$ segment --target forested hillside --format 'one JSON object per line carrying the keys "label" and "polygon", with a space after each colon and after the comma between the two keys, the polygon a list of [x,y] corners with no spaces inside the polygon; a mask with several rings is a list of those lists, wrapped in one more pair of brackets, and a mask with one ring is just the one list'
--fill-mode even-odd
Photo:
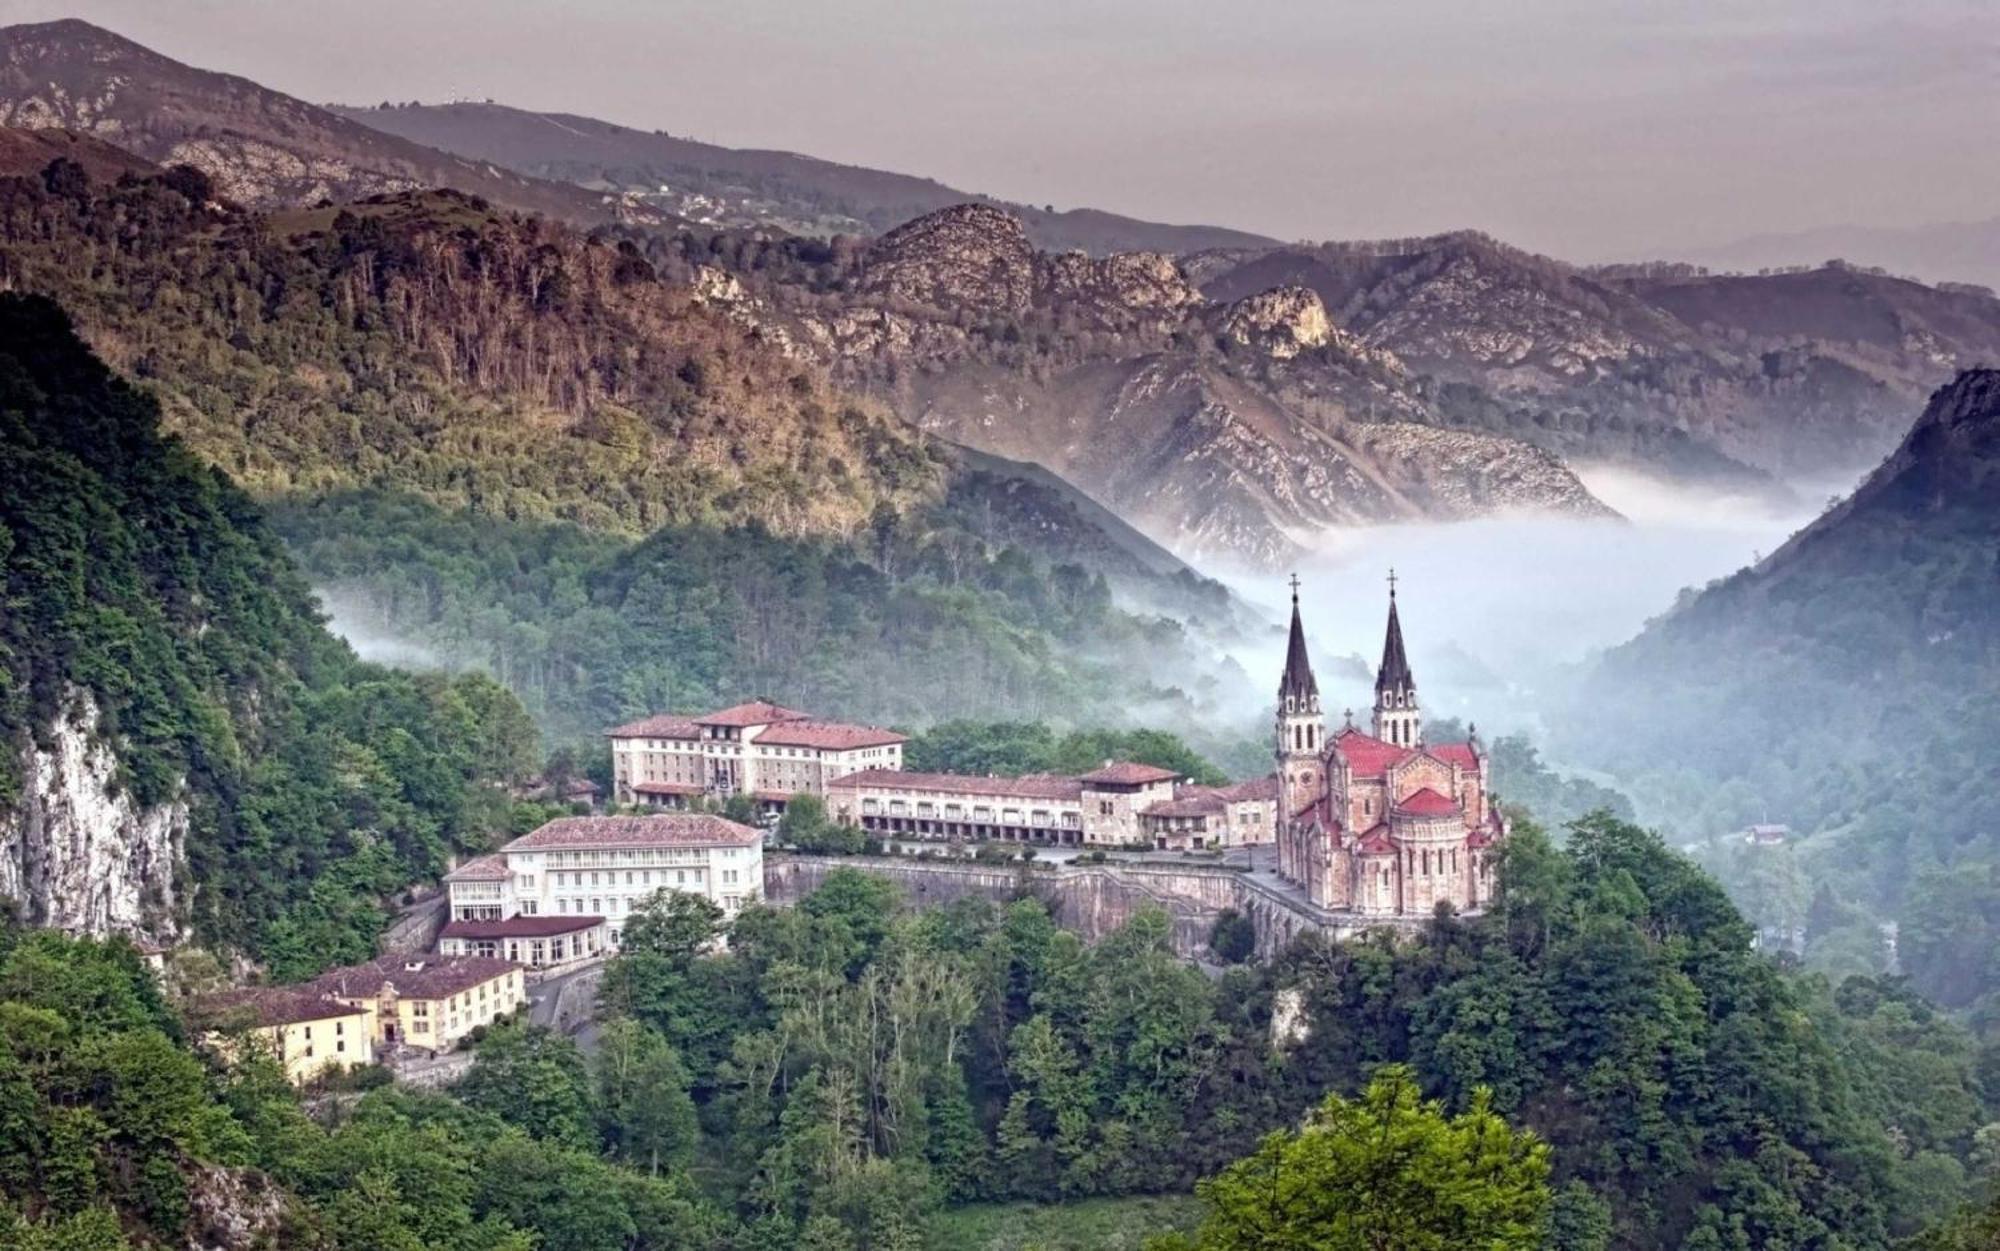
{"label": "forested hillside", "polygon": [[[975,713],[1098,725],[1186,718],[1220,708],[1233,714],[1242,675],[1175,620],[1120,611],[1104,575],[1075,564],[1038,562],[1016,547],[993,547],[928,511],[906,519],[887,514],[856,543],[776,536],[762,526],[665,528],[637,545],[558,524],[498,521],[467,512],[445,512],[411,497],[363,492],[279,505],[274,521],[346,627],[422,647],[436,661],[487,668],[521,696],[556,742],[592,738],[605,727],[650,711],[714,708],[754,694],[839,715],[910,726]],[[1231,622],[1227,593],[1198,581],[1186,584],[1188,603],[1219,600],[1224,624]]]}
{"label": "forested hillside", "polygon": [[94,360],[50,301],[5,293],[0,303],[0,623],[0,881],[26,921],[43,921],[76,905],[65,893],[112,891],[146,865],[78,861],[112,833],[103,815],[67,823],[94,801],[72,774],[50,771],[68,737],[109,748],[116,765],[106,787],[139,815],[180,810],[181,847],[160,849],[166,878],[151,881],[145,916],[121,919],[134,928],[165,936],[191,930],[205,942],[257,953],[294,972],[369,953],[383,917],[379,902],[413,879],[437,873],[452,853],[488,846],[505,824],[500,785],[538,770],[537,734],[514,698],[485,676],[417,677],[362,663],[323,629],[307,588],[248,498],[160,429],[156,404]]}
{"label": "forested hillside", "polygon": [[379,485],[502,518],[557,519],[634,536],[664,525],[755,520],[786,534],[851,531],[883,501],[898,506],[941,487],[940,466],[916,434],[884,412],[856,404],[680,289],[664,286],[638,256],[540,219],[510,216],[455,192],[415,193],[351,206],[265,216],[215,206],[208,180],[193,170],[103,184],[69,164],[0,182],[0,272],[13,287],[57,295],[109,363],[149,383],[164,399],[169,428],[259,496]]}
{"label": "forested hillside", "polygon": [[106,185],[62,164],[29,177],[0,178],[0,273],[74,303],[84,333],[152,390],[189,446],[277,505],[284,532],[343,617],[449,666],[490,668],[566,740],[647,711],[731,702],[748,690],[849,715],[908,722],[977,711],[1036,716],[1089,706],[1095,719],[1132,719],[1149,700],[1176,701],[1227,681],[1229,672],[1170,622],[1114,609],[1111,587],[1220,635],[1245,625],[1228,595],[1056,482],[942,448],[705,304],[694,289],[663,283],[635,252],[442,192],[267,218],[215,206],[203,176],[188,169]]}
{"label": "forested hillside", "polygon": [[[2000,730],[1992,692],[1999,688],[2000,518],[2000,372],[1971,370],[1935,395],[1899,450],[1856,492],[1760,564],[1692,596],[1604,661],[1584,691],[1589,736],[1560,746],[1629,780],[1634,796],[1691,834],[1721,833],[1757,821],[1783,822],[1812,837],[1798,847],[1804,878],[1765,922],[1783,929],[1806,925],[1815,883],[1829,889],[1811,911],[1822,940],[1830,928],[1872,930],[1874,919],[1899,918],[1902,963],[1927,993],[1958,1007],[2000,990],[2000,871],[1987,814],[2000,779],[1992,744]],[[1877,913],[1841,914],[1843,902]]]}

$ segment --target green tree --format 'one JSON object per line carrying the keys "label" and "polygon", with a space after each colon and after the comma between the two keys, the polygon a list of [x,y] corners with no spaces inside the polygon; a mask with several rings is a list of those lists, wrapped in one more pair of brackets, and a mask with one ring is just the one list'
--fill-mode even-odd
{"label": "green tree", "polygon": [[1463,1248],[1528,1251],[1541,1243],[1550,1203],[1548,1149],[1531,1133],[1511,1129],[1480,1093],[1463,1114],[1448,1116],[1441,1104],[1424,1101],[1408,1068],[1385,1066],[1356,1101],[1329,1095],[1300,1131],[1272,1133],[1254,1154],[1197,1187],[1211,1211],[1195,1240],[1161,1240],[1159,1248],[1179,1246],[1211,1251],[1440,1251]]}
{"label": "green tree", "polygon": [[594,1062],[599,1120],[607,1153],[657,1177],[663,1169],[678,1170],[687,1164],[700,1137],[695,1107],[688,1094],[689,1078],[678,1057],[657,1032],[628,1018],[606,1024]]}
{"label": "green tree", "polygon": [[474,1065],[458,1085],[457,1094],[467,1105],[485,1111],[523,1130],[536,1139],[586,1149],[594,1147],[597,1139],[592,1088],[588,1071],[575,1043],[541,1027],[510,1025],[493,1030],[479,1045]]}

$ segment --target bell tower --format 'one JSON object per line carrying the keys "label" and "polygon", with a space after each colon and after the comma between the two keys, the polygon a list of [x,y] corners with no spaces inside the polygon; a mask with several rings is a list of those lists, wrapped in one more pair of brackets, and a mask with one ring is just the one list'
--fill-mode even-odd
{"label": "bell tower", "polygon": [[1278,693],[1276,724],[1276,755],[1283,806],[1278,820],[1285,822],[1324,792],[1324,727],[1319,694],[1308,656],[1299,603],[1299,580],[1295,574],[1291,577],[1292,609],[1287,657]]}
{"label": "bell tower", "polygon": [[1382,661],[1377,674],[1372,733],[1377,738],[1402,747],[1415,747],[1422,742],[1421,716],[1414,679],[1407,659],[1399,618],[1396,595],[1396,576],[1392,568],[1389,574],[1389,610]]}

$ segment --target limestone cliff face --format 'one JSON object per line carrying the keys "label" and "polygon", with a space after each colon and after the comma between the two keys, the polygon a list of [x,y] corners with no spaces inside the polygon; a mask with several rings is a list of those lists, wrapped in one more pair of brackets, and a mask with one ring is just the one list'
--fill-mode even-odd
{"label": "limestone cliff face", "polygon": [[31,745],[20,754],[21,794],[12,811],[0,813],[0,895],[30,924],[97,936],[124,934],[161,943],[179,936],[176,879],[190,817],[184,801],[139,810],[117,784],[118,761],[96,731],[99,710],[89,693],[73,689],[40,746]]}

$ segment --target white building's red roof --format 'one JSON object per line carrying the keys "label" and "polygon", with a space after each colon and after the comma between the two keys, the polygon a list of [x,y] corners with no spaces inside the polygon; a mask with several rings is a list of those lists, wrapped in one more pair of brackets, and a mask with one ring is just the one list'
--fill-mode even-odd
{"label": "white building's red roof", "polygon": [[762,838],[756,829],[707,813],[675,813],[643,816],[580,816],[557,818],[506,845],[504,853],[553,849],[731,846],[756,845]]}
{"label": "white building's red roof", "polygon": [[671,714],[660,714],[627,723],[607,731],[607,736],[613,738],[650,738],[686,740],[700,738],[700,727],[693,718]]}
{"label": "white building's red roof", "polygon": [[757,736],[757,745],[808,747],[823,750],[849,750],[906,743],[907,736],[888,729],[846,723],[810,720],[799,720],[776,723]]}

